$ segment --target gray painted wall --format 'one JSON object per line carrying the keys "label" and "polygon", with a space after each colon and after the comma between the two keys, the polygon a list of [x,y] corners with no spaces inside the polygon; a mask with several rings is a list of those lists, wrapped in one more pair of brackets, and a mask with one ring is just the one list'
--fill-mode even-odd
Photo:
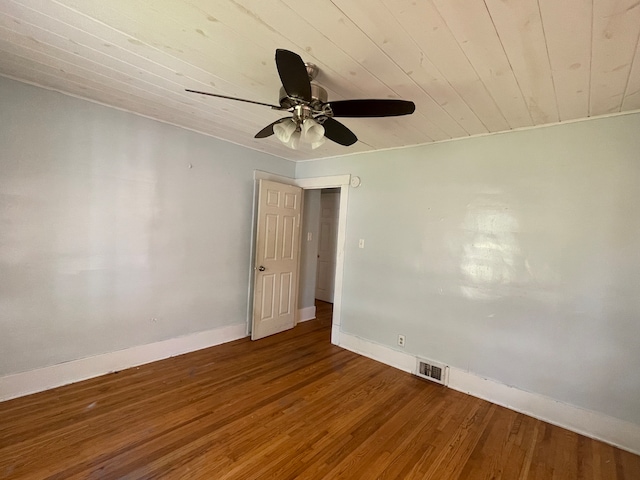
{"label": "gray painted wall", "polygon": [[0,77],[0,376],[246,321],[254,168],[293,178],[293,163],[165,124]]}
{"label": "gray painted wall", "polygon": [[[301,309],[315,306],[315,293],[319,229],[320,207],[321,190],[317,189],[315,190],[304,190],[304,204],[301,234],[301,242],[299,284],[298,305],[298,309]],[[312,239],[307,241],[308,233],[311,233]]]}
{"label": "gray painted wall", "polygon": [[[518,388],[640,424],[640,237],[640,114],[635,114],[403,149],[301,163],[295,167],[298,178],[350,173],[361,177],[363,185],[350,191],[348,212],[341,319],[343,331],[395,349],[398,334],[407,335],[405,352],[430,358]],[[366,239],[364,250],[357,247],[359,238]]]}

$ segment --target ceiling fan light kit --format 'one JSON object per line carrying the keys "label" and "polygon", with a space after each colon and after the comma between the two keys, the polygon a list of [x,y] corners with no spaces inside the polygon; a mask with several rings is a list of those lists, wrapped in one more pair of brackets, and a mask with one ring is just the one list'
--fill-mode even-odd
{"label": "ceiling fan light kit", "polygon": [[318,67],[310,63],[305,64],[299,55],[287,50],[277,49],[275,58],[277,68],[282,84],[279,97],[279,106],[250,100],[187,89],[190,92],[266,106],[276,110],[290,112],[292,116],[279,119],[264,128],[256,134],[254,138],[265,138],[275,134],[276,138],[292,149],[297,149],[301,142],[310,145],[313,150],[323,144],[326,138],[344,146],[353,145],[358,138],[345,126],[333,117],[351,117],[355,118],[396,116],[412,114],[415,110],[414,102],[401,100],[373,99],[344,100],[333,102],[327,102],[328,98],[326,90],[320,86],[310,82],[318,75]]}
{"label": "ceiling fan light kit", "polygon": [[277,139],[292,149],[298,149],[300,142],[310,144],[312,149],[317,148],[323,144],[325,140],[324,136],[325,130],[323,126],[314,119],[309,110],[304,108],[304,106],[295,106],[293,112],[293,117],[284,119],[278,122],[273,125],[273,131]]}

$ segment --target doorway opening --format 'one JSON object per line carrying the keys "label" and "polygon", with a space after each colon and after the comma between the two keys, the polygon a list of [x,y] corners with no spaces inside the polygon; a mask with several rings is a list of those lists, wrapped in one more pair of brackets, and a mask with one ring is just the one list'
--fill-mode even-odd
{"label": "doorway opening", "polygon": [[335,293],[335,286],[337,251],[340,198],[340,188],[304,189],[304,206],[302,220],[300,260],[299,291],[298,301],[299,307],[299,322],[321,317],[332,316]]}
{"label": "doorway opening", "polygon": [[[301,179],[292,179],[265,172],[255,171],[256,188],[254,194],[258,192],[258,184],[262,179],[300,187],[305,194],[309,192],[320,200],[323,190],[336,195],[338,205],[337,224],[335,239],[335,273],[328,276],[332,279],[333,308],[331,314],[331,340],[333,344],[339,345],[340,335],[342,290],[346,233],[346,218],[351,176],[349,174]],[[315,301],[315,288],[317,281],[318,264],[317,253],[314,258],[306,255],[305,259],[300,258],[300,269],[304,268],[303,263],[307,265],[305,275],[310,275],[309,270],[314,271],[311,281],[298,278],[296,282],[298,291],[304,286],[306,292],[306,302],[300,301],[301,295],[296,293],[297,306],[296,311],[298,322],[315,317],[316,308]],[[256,265],[256,241],[257,235],[254,221],[251,249],[251,270],[249,290],[249,301],[247,316],[248,323],[247,327],[248,333],[252,334],[252,320],[256,313],[253,302],[254,285],[260,265]],[[307,244],[308,231],[300,224],[300,244]],[[257,194],[254,198],[254,218],[257,218]],[[319,233],[311,238],[311,242],[319,240]],[[302,221],[308,216],[302,213]],[[309,268],[312,264],[316,269]]]}

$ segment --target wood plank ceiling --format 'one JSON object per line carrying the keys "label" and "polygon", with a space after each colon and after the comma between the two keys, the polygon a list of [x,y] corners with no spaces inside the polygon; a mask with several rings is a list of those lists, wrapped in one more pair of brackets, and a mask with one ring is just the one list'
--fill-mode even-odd
{"label": "wood plank ceiling", "polygon": [[[432,142],[640,109],[640,1],[631,0],[273,0],[0,0],[0,74],[155,118],[291,160],[300,160]],[[290,49],[321,68],[316,81],[328,90],[330,100],[357,98],[402,98],[416,102],[416,113],[408,117],[342,120],[360,139],[349,148],[328,142],[316,150],[287,148],[274,137],[257,141],[252,135],[283,114],[265,107],[185,93],[185,87],[276,104],[280,83],[274,61],[275,48]]]}

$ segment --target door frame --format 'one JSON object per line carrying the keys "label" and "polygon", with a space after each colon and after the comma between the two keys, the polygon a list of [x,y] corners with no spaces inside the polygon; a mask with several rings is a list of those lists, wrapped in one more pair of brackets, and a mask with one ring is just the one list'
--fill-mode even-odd
{"label": "door frame", "polygon": [[[253,311],[253,293],[255,252],[257,204],[257,188],[258,180],[264,179],[297,186],[305,190],[331,188],[340,188],[340,195],[336,252],[336,266],[334,288],[334,303],[331,334],[331,340],[333,344],[339,345],[339,333],[341,322],[341,312],[344,266],[344,259],[346,240],[347,208],[351,175],[347,174],[319,177],[296,179],[258,170],[254,170],[254,179],[253,206],[250,246],[249,279],[247,310],[247,334],[250,335],[251,321]],[[297,297],[296,299],[296,313],[297,311]],[[298,274],[298,282],[300,281]]]}

